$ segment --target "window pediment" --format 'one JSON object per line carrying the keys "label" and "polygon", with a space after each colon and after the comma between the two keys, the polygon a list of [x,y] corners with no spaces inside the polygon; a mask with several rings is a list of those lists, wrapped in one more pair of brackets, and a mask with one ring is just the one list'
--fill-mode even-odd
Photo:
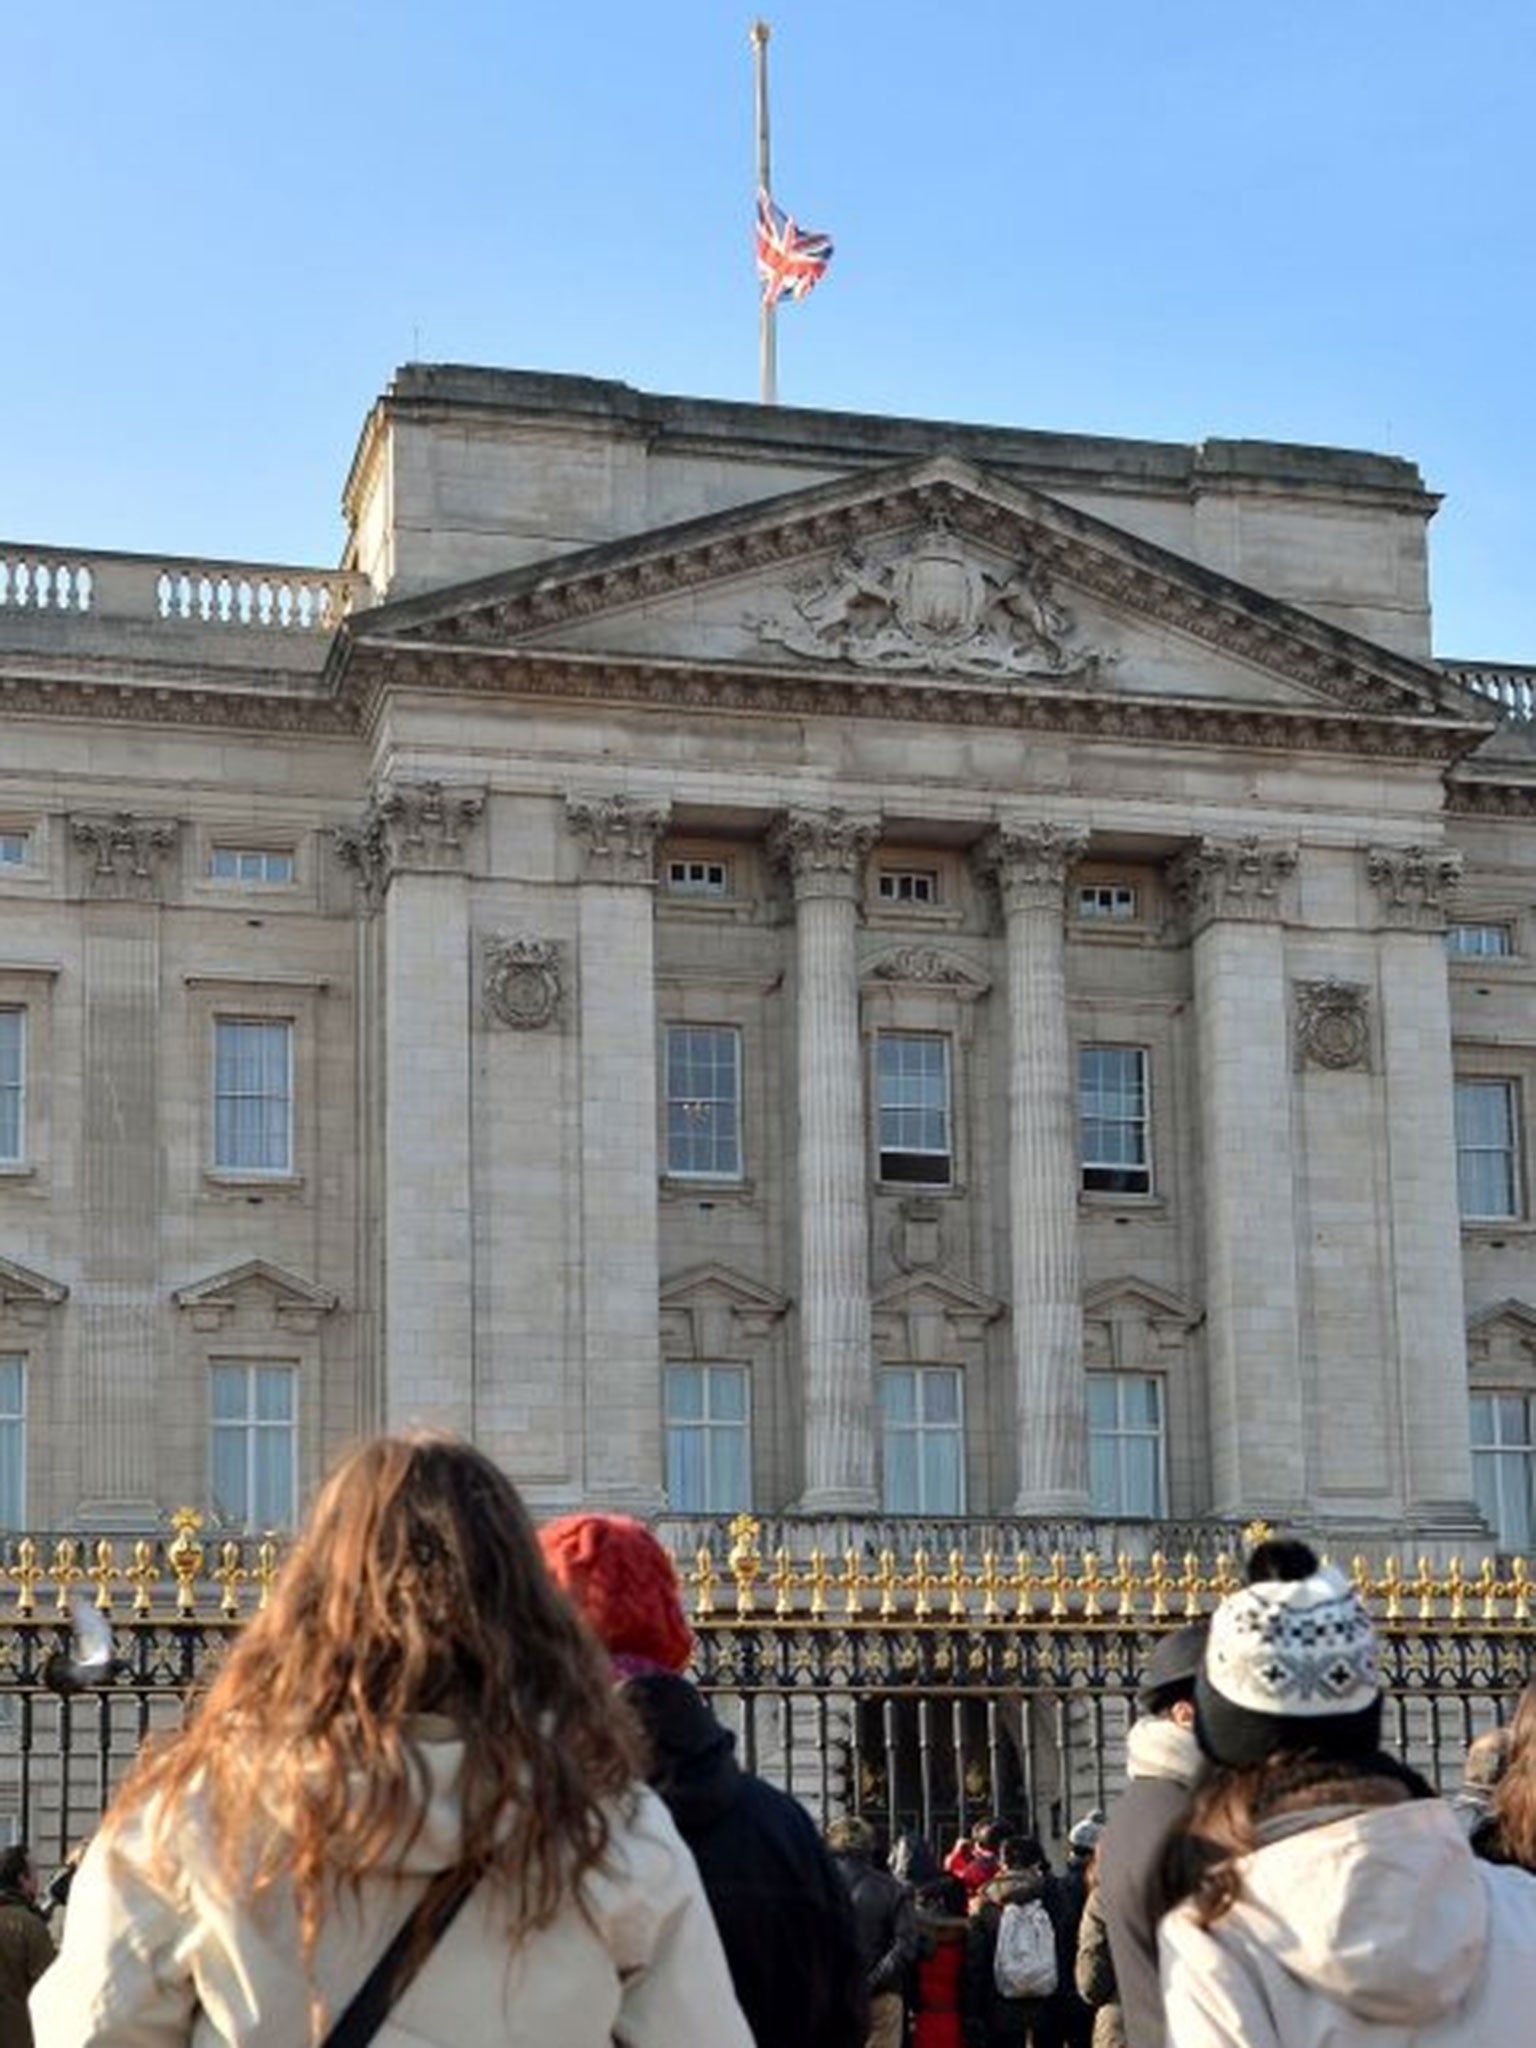
{"label": "window pediment", "polygon": [[989,977],[971,961],[943,947],[912,945],[888,949],[872,957],[861,966],[860,989],[866,995],[874,991],[901,989],[948,996],[964,1002],[976,1001],[992,987]]}
{"label": "window pediment", "polygon": [[23,1324],[33,1324],[41,1321],[45,1312],[62,1304],[68,1297],[70,1291],[67,1285],[0,1256],[0,1312]]}
{"label": "window pediment", "polygon": [[1468,1365],[1470,1372],[1497,1375],[1517,1372],[1524,1377],[1536,1377],[1536,1306],[1512,1296],[1475,1312],[1467,1320]]}
{"label": "window pediment", "polygon": [[671,1355],[698,1358],[742,1353],[758,1347],[789,1309],[789,1297],[746,1274],[713,1261],[687,1269],[661,1284],[659,1299],[664,1347]]}
{"label": "window pediment", "polygon": [[1182,1355],[1189,1333],[1200,1321],[1200,1313],[1179,1296],[1136,1276],[1126,1274],[1088,1288],[1083,1299],[1085,1362],[1098,1368],[1157,1368]]}
{"label": "window pediment", "polygon": [[891,1360],[958,1362],[982,1340],[986,1326],[1003,1313],[1004,1304],[960,1276],[941,1271],[925,1270],[900,1276],[888,1282],[873,1296],[871,1306],[876,1355]]}
{"label": "window pediment", "polygon": [[300,1334],[315,1330],[321,1316],[336,1310],[339,1296],[288,1270],[258,1257],[228,1268],[172,1292],[174,1305],[190,1314],[194,1329],[215,1331],[223,1328],[236,1315],[258,1311],[263,1299],[273,1324]]}

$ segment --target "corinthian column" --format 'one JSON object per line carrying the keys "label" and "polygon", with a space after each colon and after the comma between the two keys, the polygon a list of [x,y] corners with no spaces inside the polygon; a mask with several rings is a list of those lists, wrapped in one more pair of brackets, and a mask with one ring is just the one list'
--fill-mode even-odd
{"label": "corinthian column", "polygon": [[1086,832],[1053,824],[1003,821],[983,841],[977,865],[997,880],[1006,929],[1008,1008],[1009,1214],[1012,1291],[1012,1336],[1018,1463],[1015,1514],[1075,1513],[1087,1508],[1087,1435],[1077,1208],[1078,1166],[1065,991],[1064,889],[1066,874],[1086,847]]}
{"label": "corinthian column", "polygon": [[788,868],[794,888],[797,924],[800,1301],[804,1386],[804,1513],[868,1511],[877,1504],[874,1480],[873,1375],[868,1263],[867,1152],[864,1133],[855,936],[864,861],[879,829],[876,820],[832,811],[790,811],[770,833],[770,854]]}
{"label": "corinthian column", "polygon": [[1208,1380],[1213,1509],[1219,1513],[1294,1513],[1306,1493],[1292,1123],[1292,1085],[1281,917],[1283,887],[1297,865],[1296,847],[1254,837],[1227,842],[1204,838],[1181,854],[1170,869],[1170,891],[1186,917],[1192,943],[1205,1208]]}
{"label": "corinthian column", "polygon": [[1445,913],[1460,879],[1461,854],[1449,848],[1377,846],[1366,853],[1366,878],[1376,892],[1389,1169],[1386,1177],[1392,1225],[1392,1298],[1396,1328],[1397,1384],[1382,1391],[1400,1420],[1404,1460],[1405,1511],[1421,1523],[1468,1524],[1472,1492],[1462,1254],[1453,1114],[1454,1086],[1448,980],[1444,950]]}
{"label": "corinthian column", "polygon": [[658,1511],[664,1498],[660,1376],[657,1109],[653,900],[656,846],[670,816],[667,804],[618,794],[568,797],[565,818],[581,854],[578,920],[580,1051],[584,1496],[595,1505],[641,1513]]}

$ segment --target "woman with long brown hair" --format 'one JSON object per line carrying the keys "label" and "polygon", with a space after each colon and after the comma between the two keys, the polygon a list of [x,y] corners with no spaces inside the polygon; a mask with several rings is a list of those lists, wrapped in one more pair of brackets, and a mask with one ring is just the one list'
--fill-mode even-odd
{"label": "woman with long brown hair", "polygon": [[343,1461],[324,1486],[265,1609],[246,1626],[186,1729],[142,1758],[114,1803],[74,1886],[62,1962],[34,2002],[38,2036],[49,2048],[298,2045],[325,2040],[401,1929],[407,1927],[377,2040],[495,2048],[752,2048],[695,1870],[660,1802],[638,1782],[636,1736],[596,1644],[547,1575],[527,1513],[510,1482],[485,1455],[458,1441],[424,1436],[372,1440]]}
{"label": "woman with long brown hair", "polygon": [[1485,1822],[1470,1837],[1477,1853],[1496,1863],[1514,1864],[1536,1875],[1536,1680],[1525,1686],[1508,1727],[1507,1751],[1493,1791],[1491,1812]]}

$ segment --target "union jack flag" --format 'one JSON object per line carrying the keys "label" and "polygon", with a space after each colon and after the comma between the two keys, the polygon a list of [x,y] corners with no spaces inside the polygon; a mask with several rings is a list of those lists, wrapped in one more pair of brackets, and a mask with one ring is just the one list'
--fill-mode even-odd
{"label": "union jack flag", "polygon": [[770,305],[785,297],[801,300],[824,275],[834,250],[828,235],[803,230],[776,204],[766,189],[759,189],[757,204],[756,256],[764,303]]}

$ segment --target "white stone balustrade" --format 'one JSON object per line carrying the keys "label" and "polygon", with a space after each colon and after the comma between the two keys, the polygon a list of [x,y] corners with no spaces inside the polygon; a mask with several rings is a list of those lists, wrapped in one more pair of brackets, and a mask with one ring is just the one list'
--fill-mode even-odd
{"label": "white stone balustrade", "polygon": [[283,565],[239,563],[130,554],[63,551],[26,544],[0,542],[0,613],[45,612],[239,631],[264,630],[321,635],[330,633],[348,613],[366,602],[367,580],[352,572]]}

